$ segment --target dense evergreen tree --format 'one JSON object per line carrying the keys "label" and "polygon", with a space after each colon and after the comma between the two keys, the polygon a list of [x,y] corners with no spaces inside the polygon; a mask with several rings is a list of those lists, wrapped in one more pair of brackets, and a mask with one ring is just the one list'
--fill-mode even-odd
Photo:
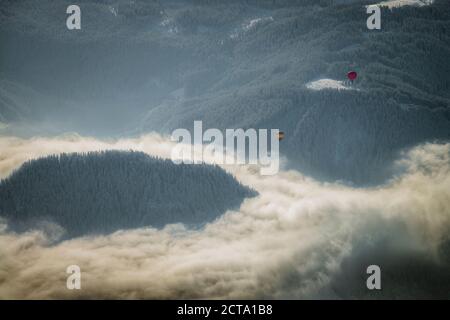
{"label": "dense evergreen tree", "polygon": [[217,166],[205,165],[175,165],[172,161],[155,158],[139,152],[106,151],[83,154],[60,154],[28,162],[0,184],[0,215],[8,219],[12,228],[21,231],[26,230],[41,220],[57,223],[66,229],[68,238],[91,233],[106,233],[121,229],[146,226],[161,227],[169,223],[184,223],[190,226],[197,226],[213,220],[229,209],[238,207],[245,197],[255,196],[255,192],[237,182],[233,177]]}

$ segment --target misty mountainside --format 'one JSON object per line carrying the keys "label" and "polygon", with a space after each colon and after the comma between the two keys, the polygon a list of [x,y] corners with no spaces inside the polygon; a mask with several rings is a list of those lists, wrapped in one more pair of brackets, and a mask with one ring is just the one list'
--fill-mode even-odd
{"label": "misty mountainside", "polygon": [[[391,164],[400,151],[426,141],[449,140],[450,133],[450,0],[437,0],[429,5],[382,8],[382,30],[368,30],[366,26],[367,15],[365,6],[377,1],[297,0],[203,0],[131,1],[125,0],[79,1],[82,14],[82,30],[70,31],[65,27],[65,10],[71,1],[3,1],[0,6],[0,78],[32,89],[48,99],[44,104],[33,98],[33,115],[20,117],[25,126],[46,131],[70,131],[99,136],[135,135],[152,131],[169,134],[176,128],[192,128],[194,120],[203,120],[203,128],[277,128],[286,133],[281,145],[281,154],[288,158],[288,166],[325,180],[343,180],[362,184],[382,182],[392,174]],[[356,70],[359,75],[355,83],[344,90],[331,89],[311,90],[307,84],[322,79],[345,81],[348,70]],[[2,103],[0,113],[6,113],[4,122],[16,114],[9,110],[21,110],[16,104]],[[11,124],[6,131],[15,129]]]}
{"label": "misty mountainside", "polygon": [[6,218],[13,230],[22,231],[35,228],[44,223],[56,223],[65,229],[67,238],[88,234],[107,233],[122,229],[150,226],[160,228],[167,224],[182,223],[192,227],[197,227],[214,220],[227,210],[239,207],[244,198],[257,195],[254,191],[240,184],[229,174],[217,166],[176,164],[169,160],[164,160],[152,157],[140,152],[106,151],[83,154],[62,154],[29,161],[0,183],[0,217]]}
{"label": "misty mountainside", "polygon": [[[382,30],[371,31],[367,29],[365,8],[359,3],[346,6],[312,6],[275,9],[249,26],[244,25],[242,30],[222,45],[229,50],[230,67],[216,80],[209,78],[203,82],[207,74],[214,75],[216,71],[202,74],[186,88],[184,99],[173,99],[150,111],[145,119],[143,127],[169,133],[175,128],[191,128],[194,120],[202,119],[205,127],[232,128],[278,128],[285,132],[285,139],[281,144],[281,153],[289,158],[289,166],[327,180],[341,179],[357,183],[378,183],[391,176],[393,169],[390,164],[399,155],[399,151],[425,141],[449,140],[450,133],[450,2],[436,2],[432,6],[382,9]],[[347,83],[348,90],[311,90],[306,85],[312,81],[327,78],[344,81],[348,70],[356,70],[360,76],[352,87]]]}

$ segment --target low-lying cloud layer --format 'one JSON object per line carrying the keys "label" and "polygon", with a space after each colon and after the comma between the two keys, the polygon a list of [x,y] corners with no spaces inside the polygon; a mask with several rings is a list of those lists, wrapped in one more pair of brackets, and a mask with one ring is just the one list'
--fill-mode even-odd
{"label": "low-lying cloud layer", "polygon": [[[450,144],[416,146],[397,163],[404,168],[404,173],[384,186],[360,189],[334,184],[320,183],[293,171],[281,172],[275,176],[262,176],[252,167],[226,167],[242,182],[258,191],[259,197],[246,200],[238,211],[226,213],[223,217],[200,230],[189,230],[180,225],[171,225],[162,230],[147,228],[117,232],[107,236],[85,237],[54,244],[49,235],[39,230],[20,235],[7,232],[6,222],[0,223],[0,298],[382,298],[448,298],[450,291],[450,255],[449,251],[450,209]],[[111,149],[133,149],[164,157],[170,156],[171,142],[157,135],[148,135],[141,138],[105,141],[79,137],[39,138],[24,140],[16,138],[0,138],[0,174],[3,178],[28,159],[54,153]],[[382,272],[382,291],[374,292],[366,288],[366,267],[371,264],[380,265]],[[66,290],[66,267],[74,264],[79,265],[82,272],[81,290]]]}

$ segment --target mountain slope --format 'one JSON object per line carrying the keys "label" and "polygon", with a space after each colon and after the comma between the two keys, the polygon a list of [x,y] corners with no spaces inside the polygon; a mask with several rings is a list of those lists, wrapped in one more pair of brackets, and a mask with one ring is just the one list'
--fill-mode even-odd
{"label": "mountain slope", "polygon": [[[0,65],[3,77],[28,86],[58,101],[34,106],[35,111],[61,131],[73,131],[96,136],[137,134],[152,131],[169,133],[178,128],[192,128],[194,120],[202,120],[205,128],[278,128],[287,134],[281,146],[282,154],[288,158],[290,167],[326,180],[344,180],[360,184],[380,183],[391,176],[391,163],[401,150],[426,141],[447,140],[450,136],[450,1],[438,0],[425,6],[382,7],[382,30],[368,30],[366,25],[368,1],[259,0],[241,1],[196,0],[144,1],[82,1],[83,25],[79,32],[68,31],[61,23],[61,13],[70,2],[41,1],[38,7],[30,0],[2,2],[0,41],[8,45],[0,47]],[[356,70],[359,75],[351,90],[312,90],[309,85],[321,79],[345,81],[348,70]]]}
{"label": "mountain slope", "polygon": [[[148,112],[142,130],[156,130],[169,133],[176,128],[192,128],[193,120],[204,120],[204,127],[233,128],[278,128],[287,134],[280,148],[290,161],[290,166],[326,180],[342,179],[360,184],[379,183],[392,175],[391,163],[401,150],[425,141],[448,140],[450,136],[450,54],[450,6],[448,1],[436,1],[432,5],[420,7],[382,8],[382,31],[369,31],[365,24],[367,16],[363,1],[346,5],[304,6],[289,6],[271,9],[266,15],[274,18],[222,44],[222,51],[228,53],[228,65],[218,81],[209,81],[206,88],[189,91],[202,91],[201,95],[187,96],[181,100],[170,100]],[[348,70],[357,70],[359,77],[353,86],[354,92],[327,90],[316,92],[308,87],[317,80],[326,78],[344,82]],[[203,84],[193,81],[194,88]]]}

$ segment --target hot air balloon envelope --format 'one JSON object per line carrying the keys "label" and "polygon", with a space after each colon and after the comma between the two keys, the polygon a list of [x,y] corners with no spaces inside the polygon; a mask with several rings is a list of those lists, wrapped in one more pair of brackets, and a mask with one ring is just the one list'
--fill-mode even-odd
{"label": "hot air balloon envelope", "polygon": [[347,76],[349,80],[353,81],[354,80],[357,78],[357,72],[353,71],[349,71],[351,72],[348,72]]}

